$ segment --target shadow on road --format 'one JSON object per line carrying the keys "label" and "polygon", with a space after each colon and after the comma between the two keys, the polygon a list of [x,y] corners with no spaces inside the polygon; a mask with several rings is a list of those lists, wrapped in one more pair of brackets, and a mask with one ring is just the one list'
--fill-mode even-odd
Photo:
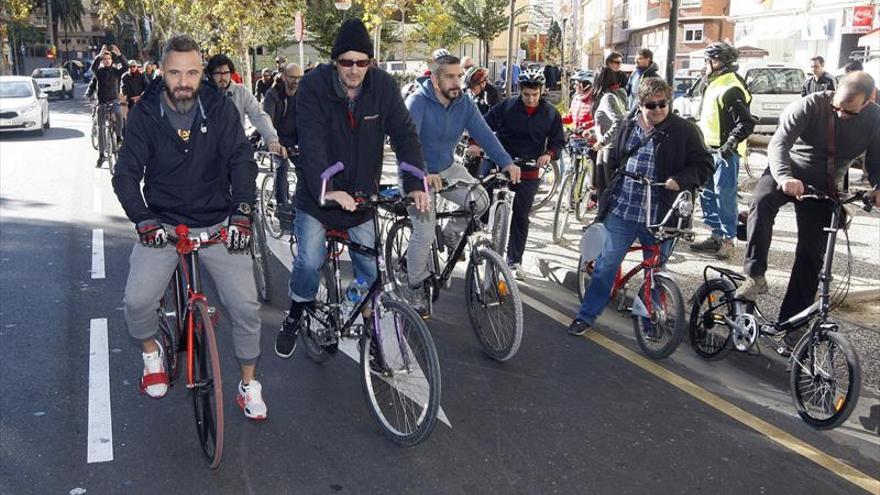
{"label": "shadow on road", "polygon": [[5,141],[46,141],[74,139],[83,137],[85,134],[78,130],[70,128],[51,128],[46,131],[44,135],[40,136],[23,131],[16,131],[5,133],[0,136],[0,140]]}

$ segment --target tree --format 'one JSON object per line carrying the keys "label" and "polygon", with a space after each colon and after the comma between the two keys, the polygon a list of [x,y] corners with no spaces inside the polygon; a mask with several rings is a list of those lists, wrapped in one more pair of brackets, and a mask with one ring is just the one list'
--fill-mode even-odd
{"label": "tree", "polygon": [[464,33],[479,39],[483,46],[483,59],[480,63],[484,66],[488,66],[489,48],[489,43],[508,27],[508,17],[506,13],[506,8],[509,4],[509,0],[453,0],[451,4],[453,17]]}
{"label": "tree", "polygon": [[[32,0],[0,0],[0,38],[9,37],[13,59],[17,57],[17,46],[21,41],[23,31],[30,27],[27,23],[28,18],[33,7]],[[0,55],[0,74],[8,74],[12,71],[5,56]]]}
{"label": "tree", "polygon": [[546,57],[548,61],[559,62],[561,53],[562,39],[562,32],[557,20],[552,20],[547,35]]}
{"label": "tree", "polygon": [[58,44],[58,32],[60,27],[66,33],[74,30],[83,28],[82,16],[86,13],[81,0],[47,0],[52,2],[52,12],[51,27],[54,41]]}
{"label": "tree", "polygon": [[449,11],[446,3],[442,0],[425,0],[415,6],[415,18],[417,25],[416,33],[419,38],[428,45],[429,49],[448,48],[460,42],[463,34],[454,17]]}

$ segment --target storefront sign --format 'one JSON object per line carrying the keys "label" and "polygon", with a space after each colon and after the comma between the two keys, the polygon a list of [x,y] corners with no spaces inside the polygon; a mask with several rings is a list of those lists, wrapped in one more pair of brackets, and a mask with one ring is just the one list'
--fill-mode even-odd
{"label": "storefront sign", "polygon": [[874,23],[875,11],[875,6],[870,5],[858,6],[852,8],[852,13],[847,18],[842,29],[842,33],[847,34],[863,34],[871,31]]}

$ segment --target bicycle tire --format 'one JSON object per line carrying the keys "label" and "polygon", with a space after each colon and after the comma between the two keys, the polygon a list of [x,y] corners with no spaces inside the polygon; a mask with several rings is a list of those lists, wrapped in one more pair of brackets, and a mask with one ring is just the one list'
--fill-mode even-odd
{"label": "bicycle tire", "polygon": [[178,286],[176,277],[173,275],[161,299],[157,312],[159,328],[159,336],[162,340],[165,356],[165,367],[170,383],[174,383],[180,374],[180,361],[179,357],[180,339],[183,330],[180,318],[181,312]]}
{"label": "bicycle tire", "polygon": [[408,284],[408,275],[406,263],[406,257],[409,241],[411,239],[413,230],[411,219],[404,217],[395,221],[390,228],[384,246],[384,252],[387,278],[392,284],[394,288],[394,294],[401,298],[405,298]]}
{"label": "bicycle tire", "polygon": [[509,204],[503,201],[499,201],[496,205],[493,215],[492,232],[491,231],[492,241],[492,249],[503,258],[506,256],[509,233],[509,229],[511,210]]}
{"label": "bicycle tire", "polygon": [[258,215],[254,217],[254,225],[251,249],[251,253],[254,264],[254,277],[259,300],[263,302],[269,302],[270,298],[269,289],[271,280],[271,276],[268,264],[269,258],[269,250],[263,226],[262,215]]}
{"label": "bicycle tire", "polygon": [[329,353],[316,339],[317,333],[332,331],[326,324],[330,322],[330,307],[338,302],[335,286],[335,276],[329,264],[325,263],[320,273],[322,278],[319,282],[319,287],[316,295],[314,307],[306,311],[307,319],[303,334],[303,345],[309,358],[316,363],[322,363],[328,359]]}
{"label": "bicycle tire", "polygon": [[272,172],[265,175],[261,184],[259,197],[260,203],[260,215],[263,221],[263,226],[270,237],[278,239],[282,237],[282,231],[280,223],[275,213],[277,206],[275,195],[274,178]]}
{"label": "bicycle tire", "polygon": [[552,241],[557,244],[562,244],[565,239],[565,231],[567,227],[568,221],[571,211],[570,205],[572,196],[572,188],[574,176],[569,173],[564,177],[558,198],[554,210],[554,215],[552,227]]}
{"label": "bicycle tire", "polygon": [[[550,202],[556,193],[560,183],[560,175],[558,162],[552,161],[544,166],[541,171],[539,188],[529,212],[534,212],[543,207]],[[548,185],[544,185],[546,179]]]}
{"label": "bicycle tire", "polygon": [[579,255],[577,275],[579,301],[582,302],[590,282],[591,276],[594,266],[593,262],[584,262],[582,258]]}
{"label": "bicycle tire", "polygon": [[[732,301],[727,301],[728,294],[733,294],[735,287],[732,282],[724,278],[713,278],[702,284],[697,288],[692,303],[689,324],[689,338],[691,346],[700,357],[707,360],[718,360],[726,356],[732,348],[731,341],[732,329],[723,321],[718,319],[719,313],[703,311],[703,306],[709,303],[714,303],[716,298],[724,298],[727,316],[734,317],[735,315]],[[722,306],[714,311],[723,311]]]}
{"label": "bicycle tire", "polygon": [[207,303],[203,300],[196,300],[191,303],[191,316],[193,320],[193,360],[191,369],[193,376],[193,386],[191,390],[197,431],[201,449],[208,460],[211,469],[218,468],[222,459],[224,432],[224,424],[222,382],[219,357],[213,323],[211,319]]}
{"label": "bicycle tire", "polygon": [[97,123],[98,122],[94,120],[95,116],[93,113],[93,119],[91,129],[91,143],[94,150],[97,151],[99,150],[99,127]]}
{"label": "bicycle tire", "polygon": [[[465,276],[466,296],[468,313],[472,328],[485,353],[492,359],[501,362],[511,359],[519,350],[523,335],[523,314],[521,297],[513,273],[500,255],[487,247],[475,247],[468,264]],[[503,319],[496,314],[495,308],[507,310],[507,317]],[[484,263],[487,268],[480,277],[479,268]],[[483,312],[486,318],[481,318]]]}
{"label": "bicycle tire", "polygon": [[[820,332],[815,338],[808,332],[795,347],[791,357],[790,390],[792,399],[802,420],[815,429],[825,430],[834,428],[847,421],[858,401],[861,384],[861,371],[857,355],[845,337],[835,331]],[[825,376],[818,376],[812,370],[818,360],[815,355],[811,358],[811,346],[814,354],[817,347],[826,343],[829,347],[828,354],[834,354],[835,348],[839,350],[838,355],[842,355],[848,376],[843,397],[838,395],[841,388],[832,375],[836,367],[833,355],[819,364],[824,375],[831,376],[832,384],[827,384],[820,390],[803,390],[804,387],[821,386],[830,379]],[[827,413],[829,404],[835,412],[819,416],[814,409],[824,409]],[[834,390],[827,390],[829,386],[834,386]],[[822,396],[816,397],[820,392]]]}
{"label": "bicycle tire", "polygon": [[[652,305],[652,313],[648,319],[633,314],[633,326],[639,346],[645,355],[653,359],[663,359],[673,353],[680,343],[686,331],[684,317],[684,306],[682,293],[675,281],[665,276],[658,274],[654,274],[653,291],[660,291],[659,297],[655,298]],[[638,296],[644,301],[648,299],[645,290],[646,284],[644,283],[640,286]],[[665,324],[669,321],[670,317],[674,318],[671,325]],[[667,339],[663,340],[664,335],[668,335]],[[659,341],[659,345],[654,344]]]}
{"label": "bicycle tire", "polygon": [[575,184],[578,188],[575,195],[576,200],[574,209],[576,219],[583,224],[586,220],[589,211],[588,208],[591,197],[592,185],[592,175],[595,165],[588,157],[582,159],[584,164],[579,175],[579,184]]}
{"label": "bicycle tire", "polygon": [[[440,407],[441,389],[441,374],[436,348],[425,323],[414,310],[395,299],[385,297],[382,301],[379,315],[381,344],[373,345],[371,341],[376,334],[370,331],[362,337],[360,359],[363,391],[371,413],[388,439],[402,446],[412,447],[426,440],[435,428]],[[372,355],[381,348],[381,358]]]}

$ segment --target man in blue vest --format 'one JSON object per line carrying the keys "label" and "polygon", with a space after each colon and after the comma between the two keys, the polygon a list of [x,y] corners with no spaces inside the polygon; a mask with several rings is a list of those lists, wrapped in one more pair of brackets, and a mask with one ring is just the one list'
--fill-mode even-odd
{"label": "man in blue vest", "polygon": [[704,143],[714,154],[715,172],[701,195],[701,203],[705,223],[711,230],[711,236],[703,241],[692,243],[690,247],[693,251],[710,253],[720,259],[728,259],[733,255],[737,218],[737,178],[740,158],[736,147],[751,134],[755,123],[749,109],[751,98],[744,81],[736,72],[739,51],[726,42],[713,42],[705,49],[707,81],[703,96],[699,125],[704,137]]}

